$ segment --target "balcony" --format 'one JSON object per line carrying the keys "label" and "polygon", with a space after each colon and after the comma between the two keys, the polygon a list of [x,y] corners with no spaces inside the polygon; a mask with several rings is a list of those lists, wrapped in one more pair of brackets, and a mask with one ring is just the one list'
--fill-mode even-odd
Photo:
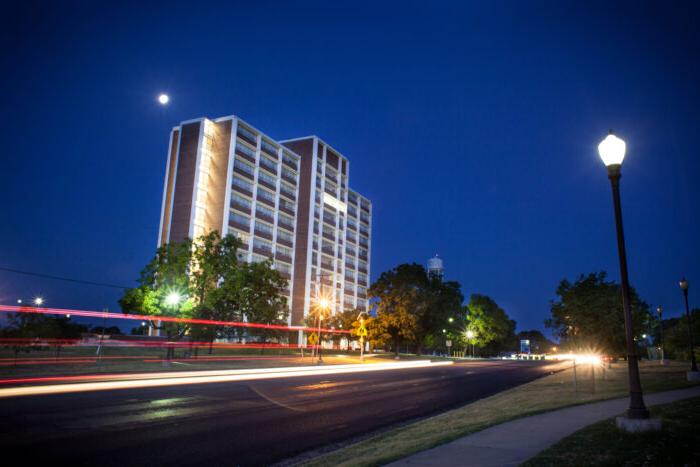
{"label": "balcony", "polygon": [[323,246],[321,251],[326,254],[333,256],[335,255],[334,250],[335,249]]}
{"label": "balcony", "polygon": [[275,205],[274,200],[270,200],[269,198],[263,197],[258,196],[257,201],[263,203],[268,206],[272,208],[275,208]]}
{"label": "balcony", "polygon": [[239,211],[248,215],[250,215],[251,211],[251,205],[246,205],[238,201],[232,199],[231,203],[231,207]]}
{"label": "balcony", "polygon": [[298,164],[293,160],[287,157],[283,157],[283,164],[292,169],[296,171],[297,169],[298,171]]}
{"label": "balcony", "polygon": [[295,186],[296,186],[296,175],[294,175],[290,174],[285,171],[283,171],[282,174],[282,178],[286,181]]}
{"label": "balcony", "polygon": [[283,228],[289,231],[293,232],[294,230],[294,226],[291,224],[284,221],[280,218],[278,216],[278,226]]}
{"label": "balcony", "polygon": [[324,238],[326,239],[334,242],[335,241],[335,237],[333,233],[329,233],[328,231],[324,230],[323,235]]}
{"label": "balcony", "polygon": [[279,234],[278,233],[277,242],[278,244],[286,246],[290,248],[293,248],[293,242],[279,236]]}
{"label": "balcony", "polygon": [[256,218],[265,221],[269,223],[274,223],[274,217],[269,215],[270,214],[265,213],[260,210],[256,210]]}
{"label": "balcony", "polygon": [[291,208],[282,203],[280,203],[279,208],[279,210],[293,217],[295,214],[294,210]]}
{"label": "balcony", "polygon": [[255,158],[241,150],[237,144],[235,153],[237,157],[239,157],[253,164],[255,164]]}
{"label": "balcony", "polygon": [[248,131],[243,129],[239,129],[238,133],[237,131],[237,136],[250,144],[255,147],[257,146],[257,137]]}
{"label": "balcony", "polygon": [[245,223],[239,222],[231,218],[229,221],[229,226],[231,226],[243,231],[244,232],[248,232],[250,228],[250,225]]}
{"label": "balcony", "polygon": [[296,201],[296,197],[295,192],[286,190],[282,185],[280,189],[280,194],[285,197],[294,202]]}
{"label": "balcony", "polygon": [[260,161],[260,167],[261,167],[269,171],[273,176],[277,176],[277,164],[274,163],[270,161],[266,158],[261,156]]}
{"label": "balcony", "polygon": [[241,175],[246,178],[252,181],[254,180],[254,174],[247,170],[241,167],[241,164],[234,164],[234,173]]}
{"label": "balcony", "polygon": [[275,257],[276,259],[290,264],[292,263],[292,257],[279,252],[276,252]]}
{"label": "balcony", "polygon": [[272,258],[272,250],[269,248],[254,244],[253,247],[253,251],[258,254],[265,256],[269,258]]}
{"label": "balcony", "polygon": [[275,183],[271,180],[266,179],[261,177],[258,177],[258,182],[259,184],[268,188],[274,191],[276,191],[276,187]]}
{"label": "balcony", "polygon": [[233,184],[232,189],[237,192],[252,197],[253,195],[252,191],[250,191],[246,188],[243,187],[236,184]]}
{"label": "balcony", "polygon": [[255,234],[256,235],[262,238],[264,238],[268,240],[272,240],[272,233],[264,231],[261,230],[256,227],[254,230]]}

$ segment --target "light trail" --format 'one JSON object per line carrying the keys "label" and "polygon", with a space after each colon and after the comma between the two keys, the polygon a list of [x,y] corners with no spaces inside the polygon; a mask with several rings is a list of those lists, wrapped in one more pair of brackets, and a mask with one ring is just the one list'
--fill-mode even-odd
{"label": "light trail", "polygon": [[[321,368],[314,366],[240,370],[206,371],[109,375],[102,376],[98,375],[71,377],[51,377],[51,381],[84,381],[79,383],[42,385],[38,386],[24,386],[0,389],[0,398],[86,392],[108,390],[130,389],[214,383],[276,379],[303,376],[316,376],[423,368],[438,366],[453,365],[452,361],[442,362],[417,361],[413,362],[337,365]],[[112,380],[106,381],[98,381],[107,377]],[[28,382],[28,379],[14,381]]]}
{"label": "light trail", "polygon": [[[254,328],[271,329],[294,331],[301,330],[311,332],[317,331],[317,328],[310,328],[302,326],[276,325],[272,324],[229,321],[211,320],[191,318],[186,318],[158,315],[146,315],[79,310],[26,306],[0,305],[0,312],[40,314],[61,315],[72,315],[86,317],[110,319],[120,319],[146,321],[154,321],[210,325],[221,326]],[[342,330],[322,328],[320,332],[331,333],[350,334],[351,330]]]}

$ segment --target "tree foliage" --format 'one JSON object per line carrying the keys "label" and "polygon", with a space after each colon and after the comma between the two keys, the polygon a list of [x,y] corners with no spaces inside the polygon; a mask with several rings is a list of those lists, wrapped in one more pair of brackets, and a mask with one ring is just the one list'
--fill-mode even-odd
{"label": "tree foliage", "polygon": [[[624,318],[620,286],[612,281],[607,281],[605,272],[582,275],[573,283],[565,279],[561,281],[555,292],[560,299],[551,303],[551,317],[545,321],[545,326],[551,329],[571,349],[592,349],[617,354],[624,353],[626,340],[625,335]],[[648,305],[641,300],[634,289],[630,288],[633,331],[636,337],[640,334],[644,323],[651,319]]]}
{"label": "tree foliage", "polygon": [[[257,263],[239,262],[237,252],[241,245],[240,240],[230,235],[222,237],[214,231],[193,241],[189,239],[176,243],[167,244],[157,249],[155,257],[147,265],[140,275],[138,287],[126,291],[120,302],[123,311],[164,316],[190,317],[218,321],[244,321],[268,324],[285,324],[289,312],[286,299],[279,291],[287,285],[287,281],[274,268],[271,260]],[[222,334],[253,335],[265,340],[278,333],[271,329],[255,330],[232,330],[212,325],[199,325],[192,327],[182,324],[175,323],[162,325],[169,338],[180,337],[189,332],[194,340],[206,339],[210,341]],[[182,302],[175,304],[167,302],[168,295],[175,292],[184,298]]]}
{"label": "tree foliage", "polygon": [[514,340],[514,333],[516,325],[515,321],[510,319],[505,311],[492,299],[486,295],[472,294],[466,307],[467,315],[467,329],[473,331],[474,337],[469,341],[477,346],[481,354],[490,355],[498,353],[498,351],[512,347]]}

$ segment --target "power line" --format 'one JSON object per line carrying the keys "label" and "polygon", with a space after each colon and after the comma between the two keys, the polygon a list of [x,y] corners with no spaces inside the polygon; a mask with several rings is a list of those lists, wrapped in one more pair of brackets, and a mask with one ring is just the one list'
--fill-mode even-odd
{"label": "power line", "polygon": [[64,277],[45,274],[27,271],[18,270],[4,267],[0,267],[0,271],[4,271],[13,273],[26,275],[44,278],[88,285],[114,288],[121,289],[127,289],[131,287],[129,287],[118,285],[99,282],[87,281],[83,280]]}

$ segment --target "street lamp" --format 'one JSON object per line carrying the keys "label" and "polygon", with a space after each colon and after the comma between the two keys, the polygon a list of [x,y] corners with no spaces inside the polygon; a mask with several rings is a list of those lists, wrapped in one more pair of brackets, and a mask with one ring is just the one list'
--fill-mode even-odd
{"label": "street lamp", "polygon": [[611,183],[616,226],[618,252],[621,277],[622,298],[626,338],[630,400],[630,404],[627,414],[630,419],[649,419],[649,413],[644,404],[633,332],[628,275],[620,199],[620,188],[621,166],[625,156],[626,146],[623,140],[615,136],[611,130],[609,134],[598,146],[600,156],[608,171],[608,177]]}
{"label": "street lamp", "polygon": [[178,292],[174,291],[167,294],[165,301],[166,303],[169,307],[174,307],[178,305],[183,297]]}
{"label": "street lamp", "polygon": [[658,306],[656,310],[658,315],[659,323],[659,342],[660,358],[661,356],[660,362],[661,366],[665,364],[663,341],[663,321],[662,316],[663,310],[662,306]]}
{"label": "street lamp", "polygon": [[319,316],[318,317],[318,363],[321,365],[322,361],[321,330],[321,326],[323,318],[323,312],[330,307],[330,301],[325,297],[321,297],[318,301]]}
{"label": "street lamp", "polygon": [[474,343],[472,339],[475,337],[475,333],[471,330],[467,330],[466,335],[467,338],[470,342],[472,346],[472,358],[474,358]]}
{"label": "street lamp", "polygon": [[41,297],[37,297],[34,299],[34,303],[37,307],[42,305],[44,302],[43,298]]}
{"label": "street lamp", "polygon": [[694,351],[694,347],[692,323],[692,318],[689,311],[688,298],[688,281],[684,278],[679,281],[679,285],[682,290],[684,297],[685,308],[688,327],[689,342],[691,362],[691,371],[688,375],[688,380],[695,380],[700,379],[696,362]]}

